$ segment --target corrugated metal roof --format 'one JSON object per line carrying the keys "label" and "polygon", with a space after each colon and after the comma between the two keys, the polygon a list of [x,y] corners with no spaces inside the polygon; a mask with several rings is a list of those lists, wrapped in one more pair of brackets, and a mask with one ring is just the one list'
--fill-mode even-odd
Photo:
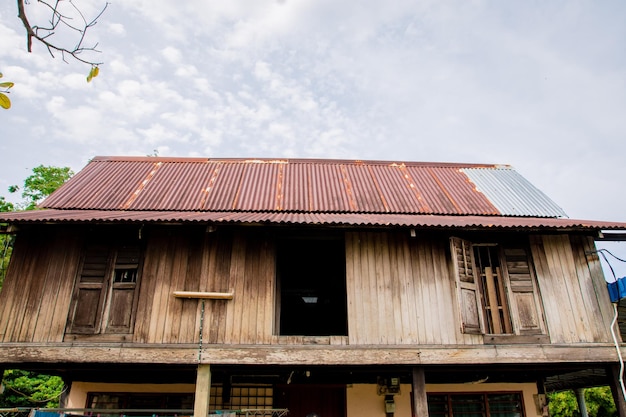
{"label": "corrugated metal roof", "polygon": [[189,211],[139,211],[117,210],[66,210],[49,209],[9,213],[0,213],[0,221],[19,223],[39,223],[43,222],[62,223],[90,222],[119,223],[131,222],[142,223],[167,223],[258,224],[307,225],[389,227],[450,228],[511,229],[545,230],[547,229],[562,230],[626,230],[626,223],[594,221],[569,219],[490,216],[478,216],[474,215],[462,216],[432,215],[341,213],[281,212],[259,212],[229,211],[225,212]]}
{"label": "corrugated metal roof", "polygon": [[558,206],[509,167],[493,165],[375,161],[320,160],[224,159],[130,157],[96,157],[81,171],[42,203],[41,207],[55,209],[159,211],[275,212],[368,214],[453,215],[560,217],[566,215]]}
{"label": "corrugated metal roof", "polygon": [[555,217],[566,217],[565,212],[542,192],[535,187],[518,173],[509,167],[500,168],[496,167],[491,169],[477,168],[461,169],[476,186],[477,190],[483,193],[502,215],[511,216]]}

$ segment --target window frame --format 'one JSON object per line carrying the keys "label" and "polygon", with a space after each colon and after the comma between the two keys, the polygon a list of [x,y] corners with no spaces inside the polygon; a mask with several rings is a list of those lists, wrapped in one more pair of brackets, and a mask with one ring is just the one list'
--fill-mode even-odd
{"label": "window frame", "polygon": [[[483,334],[485,343],[544,343],[548,341],[542,303],[531,254],[527,246],[521,243],[518,239],[513,241],[497,239],[487,243],[477,243],[458,237],[450,237],[450,246],[461,324],[461,333]],[[484,298],[488,292],[484,288],[475,253],[475,247],[495,247],[494,251],[497,255],[500,276],[504,293],[503,298],[506,302],[512,332],[490,333],[488,328],[486,304]]]}
{"label": "window frame", "polygon": [[[133,237],[129,234],[94,234],[85,244],[77,272],[66,328],[66,334],[77,335],[121,335],[133,333],[136,315],[143,262],[143,246],[138,237]],[[133,281],[118,281],[118,271],[132,271]]]}

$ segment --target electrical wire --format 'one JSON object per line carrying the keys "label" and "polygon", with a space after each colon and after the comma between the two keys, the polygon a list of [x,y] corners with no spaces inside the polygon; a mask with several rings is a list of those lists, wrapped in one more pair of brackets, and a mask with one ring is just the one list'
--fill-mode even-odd
{"label": "electrical wire", "polygon": [[[613,303],[614,315],[610,328],[620,365],[618,381],[620,386],[623,398],[626,400],[626,389],[623,378],[624,366],[624,362],[616,332],[615,331],[615,327],[618,317],[618,304],[620,299],[622,298],[620,292],[619,285],[616,285],[618,294],[617,301]],[[607,249],[598,249],[592,253],[600,254],[610,269],[613,277],[613,282],[617,284],[618,279],[612,266],[605,254],[607,254],[619,261],[626,263],[626,260],[619,258]]]}

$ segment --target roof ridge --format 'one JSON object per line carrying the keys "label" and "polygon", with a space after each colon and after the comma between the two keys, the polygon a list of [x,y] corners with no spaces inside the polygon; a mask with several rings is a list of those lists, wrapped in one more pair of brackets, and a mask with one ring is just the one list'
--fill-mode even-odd
{"label": "roof ridge", "polygon": [[471,168],[503,168],[512,169],[511,165],[505,164],[483,163],[450,162],[440,161],[412,161],[390,160],[346,159],[314,158],[271,158],[237,157],[216,158],[206,157],[172,157],[150,156],[119,156],[111,155],[109,156],[97,156],[92,158],[90,162],[142,162],[153,163],[157,162],[170,163],[240,163],[261,164],[265,163],[272,164],[307,164],[330,165],[340,165],[344,164],[355,165],[415,166],[424,167],[448,167]]}

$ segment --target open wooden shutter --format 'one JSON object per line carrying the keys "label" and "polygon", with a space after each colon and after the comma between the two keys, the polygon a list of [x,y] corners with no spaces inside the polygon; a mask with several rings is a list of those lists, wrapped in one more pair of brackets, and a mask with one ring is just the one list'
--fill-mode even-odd
{"label": "open wooden shutter", "polygon": [[522,248],[517,248],[505,247],[503,250],[503,255],[505,262],[505,266],[504,270],[510,304],[512,321],[513,319],[514,329],[517,334],[540,334],[544,333],[544,327],[543,318],[540,301],[535,278],[529,260],[528,254],[526,250]]}
{"label": "open wooden shutter", "polygon": [[108,305],[108,314],[106,328],[106,333],[128,333],[132,332],[132,328],[137,295],[137,289],[139,274],[140,249],[138,244],[131,244],[118,247],[114,263],[112,277],[110,301]]}
{"label": "open wooden shutter", "polygon": [[77,282],[74,293],[72,313],[70,317],[69,326],[70,333],[77,333],[94,334],[100,331],[102,312],[106,296],[108,278],[107,274],[109,261],[109,251],[107,245],[90,245],[86,248],[80,275]]}
{"label": "open wooden shutter", "polygon": [[471,242],[458,238],[453,237],[450,239],[452,258],[455,270],[456,286],[461,318],[461,330],[465,333],[474,333],[479,334],[483,332],[482,317],[482,307],[479,290],[474,272],[474,266],[473,251]]}

